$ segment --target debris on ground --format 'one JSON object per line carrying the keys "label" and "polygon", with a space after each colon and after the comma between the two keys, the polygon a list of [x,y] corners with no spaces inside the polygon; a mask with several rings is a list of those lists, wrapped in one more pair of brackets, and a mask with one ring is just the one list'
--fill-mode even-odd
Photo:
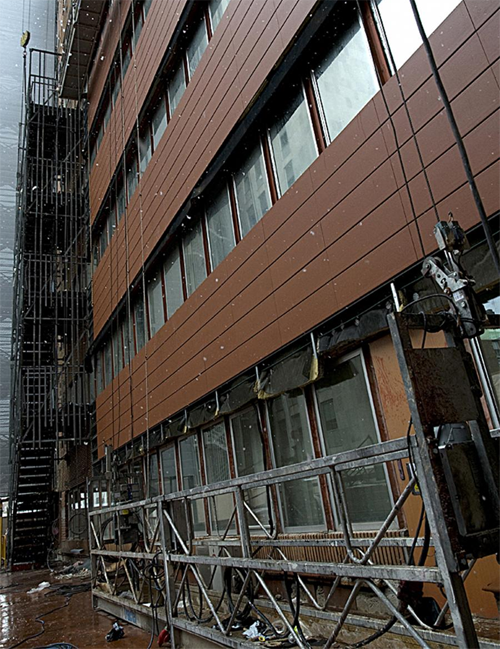
{"label": "debris on ground", "polygon": [[31,589],[27,591],[27,594],[33,594],[41,591],[45,589],[50,587],[50,583],[47,581],[42,581],[44,582],[40,582],[38,586]]}
{"label": "debris on ground", "polygon": [[124,637],[124,630],[122,626],[118,622],[114,622],[110,631],[106,636],[106,642],[112,642],[118,640]]}

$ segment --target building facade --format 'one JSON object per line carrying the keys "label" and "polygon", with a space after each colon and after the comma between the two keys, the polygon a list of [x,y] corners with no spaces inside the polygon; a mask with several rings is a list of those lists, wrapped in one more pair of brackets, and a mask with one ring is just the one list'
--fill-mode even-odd
{"label": "building facade", "polygon": [[[93,336],[86,362],[95,395],[95,430],[91,439],[94,476],[106,476],[107,491],[97,482],[89,506],[155,498],[291,466],[405,437],[410,413],[386,317],[396,300],[405,305],[435,293],[430,280],[421,277],[422,260],[437,250],[434,225],[453,216],[467,232],[472,247],[463,258],[490,317],[490,327],[471,346],[482,379],[485,411],[491,430],[499,428],[498,328],[498,279],[450,124],[408,1],[216,0],[144,1],[116,0],[104,4],[93,51],[83,52],[84,36],[62,54],[61,89],[67,98],[88,100],[88,155]],[[447,0],[439,3],[416,0],[471,166],[487,216],[494,229],[499,207],[498,178],[498,6],[490,0]],[[257,525],[286,541],[303,540],[293,556],[299,561],[315,554],[304,541],[332,539],[341,527],[335,493],[326,475],[312,475],[277,485],[270,498],[268,486],[256,486],[246,495]],[[409,465],[402,460],[348,470],[344,476],[345,502],[353,532],[368,536],[377,530],[412,478]],[[195,539],[224,537],[235,528],[233,497],[226,493],[193,502],[190,525]],[[494,557],[478,559],[465,586],[473,613],[492,618],[497,610],[491,574],[497,569]],[[414,495],[392,526],[418,536],[419,496]],[[65,493],[65,516],[72,521],[84,505],[82,482]],[[76,56],[91,59],[89,77],[79,77],[73,65]],[[439,345],[439,334],[429,335],[427,345]]]}

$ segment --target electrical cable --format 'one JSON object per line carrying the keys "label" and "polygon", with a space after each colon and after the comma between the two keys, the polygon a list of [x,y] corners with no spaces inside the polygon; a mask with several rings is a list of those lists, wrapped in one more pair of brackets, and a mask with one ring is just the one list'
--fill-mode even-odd
{"label": "electrical cable", "polygon": [[483,202],[479,193],[462,136],[459,130],[448,95],[441,78],[429,40],[425,32],[415,0],[409,0],[428,60],[436,85],[448,119],[449,124],[456,142],[469,186],[479,214],[492,259],[497,271],[500,276],[500,262],[498,253]]}
{"label": "electrical cable", "polygon": [[42,613],[35,617],[35,621],[42,625],[42,628],[39,632],[26,637],[13,645],[7,648],[9,649],[14,649],[29,641],[34,639],[42,635],[45,631],[45,622],[44,618],[51,614],[68,606],[69,602],[71,598],[71,595],[67,595],[64,604],[61,605],[46,612]]}

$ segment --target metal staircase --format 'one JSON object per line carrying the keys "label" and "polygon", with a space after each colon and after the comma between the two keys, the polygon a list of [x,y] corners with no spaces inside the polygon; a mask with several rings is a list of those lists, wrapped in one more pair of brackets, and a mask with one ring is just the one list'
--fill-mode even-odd
{"label": "metal staircase", "polygon": [[11,406],[11,460],[13,464],[9,521],[9,561],[12,568],[43,565],[51,542],[52,524],[57,514],[57,496],[54,481],[60,443],[80,444],[88,438],[90,393],[84,365],[84,355],[89,343],[89,327],[90,305],[88,264],[88,194],[85,162],[82,153],[85,131],[85,111],[77,103],[60,100],[56,78],[57,55],[30,49],[27,78],[25,122],[21,132],[14,278],[13,361],[13,394]]}

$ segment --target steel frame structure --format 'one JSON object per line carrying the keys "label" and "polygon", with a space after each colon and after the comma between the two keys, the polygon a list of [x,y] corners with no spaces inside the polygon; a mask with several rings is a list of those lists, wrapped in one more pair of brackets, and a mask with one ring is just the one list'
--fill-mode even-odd
{"label": "steel frame structure", "polygon": [[[448,509],[440,457],[436,450],[434,428],[426,421],[418,397],[418,384],[412,371],[410,329],[422,326],[422,316],[392,314],[389,321],[408,396],[415,434],[351,451],[151,499],[102,507],[90,497],[96,486],[89,484],[89,525],[94,604],[146,627],[160,620],[169,627],[174,648],[178,629],[233,647],[245,646],[245,641],[234,629],[234,623],[249,609],[256,618],[279,619],[284,630],[302,649],[309,646],[296,621],[315,619],[331,625],[322,647],[329,649],[347,627],[353,626],[379,629],[388,621],[351,614],[361,588],[370,591],[394,619],[391,632],[407,636],[423,648],[434,642],[467,648],[500,646],[489,639],[479,642],[463,584],[477,557],[493,553],[498,541],[498,524],[482,533],[485,545],[475,553],[458,537]],[[276,488],[291,481],[320,475],[328,475],[340,523],[340,531],[315,538],[279,538],[253,511],[245,494],[258,488],[265,489],[271,502],[277,497]],[[350,518],[342,473],[376,465],[387,465],[405,460],[414,469],[379,530],[372,533],[356,532]],[[400,514],[418,485],[430,530],[436,565],[411,565],[410,554],[427,543],[423,537],[410,538],[406,530],[395,530]],[[198,537],[193,525],[193,509],[200,500],[210,510],[218,497],[232,497],[232,514],[220,537]],[[401,607],[403,590],[425,585],[438,585],[447,599],[433,628],[421,620],[410,596]],[[474,420],[467,416],[476,447],[491,453],[493,441],[486,427],[476,392],[468,402],[478,405]],[[301,615],[292,620],[296,612],[277,597],[276,582],[292,574],[296,584],[295,602],[302,599]],[[344,606],[334,612],[329,605],[338,587],[347,583],[351,589]],[[446,335],[449,347],[465,362],[463,344],[452,324]],[[329,592],[321,601],[311,585],[318,577],[329,582]],[[133,548],[123,530],[131,528],[131,521],[143,541],[139,549]],[[299,552],[313,548],[325,553],[323,560],[301,560]],[[239,576],[234,601],[227,590],[227,573]],[[438,630],[448,612],[455,632],[451,633]],[[495,510],[498,488],[491,483],[489,506]],[[426,316],[425,326],[442,323],[442,317]],[[198,598],[193,606],[190,588],[198,589]],[[110,503],[111,485],[103,481],[107,492],[106,503]],[[463,394],[455,405],[463,409]],[[128,600],[121,595],[128,590]]]}
{"label": "steel frame structure", "polygon": [[[10,431],[12,472],[10,511],[10,564],[30,563],[30,557],[37,555],[36,562],[42,564],[55,512],[51,498],[54,465],[60,443],[79,444],[88,439],[89,424],[90,384],[84,365],[85,352],[90,342],[91,309],[89,264],[88,185],[84,152],[86,133],[86,102],[78,103],[60,99],[56,70],[59,56],[53,52],[31,49],[25,55],[25,116],[21,128],[15,255],[12,360],[12,393]],[[42,550],[33,550],[33,533]]]}

